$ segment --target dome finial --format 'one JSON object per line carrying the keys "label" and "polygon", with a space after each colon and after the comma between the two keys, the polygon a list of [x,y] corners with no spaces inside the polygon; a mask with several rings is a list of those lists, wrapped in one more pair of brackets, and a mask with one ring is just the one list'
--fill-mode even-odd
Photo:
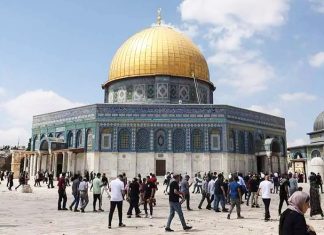
{"label": "dome finial", "polygon": [[158,7],[157,14],[157,25],[161,25],[161,21],[162,19],[161,14],[161,10],[163,9],[159,8]]}

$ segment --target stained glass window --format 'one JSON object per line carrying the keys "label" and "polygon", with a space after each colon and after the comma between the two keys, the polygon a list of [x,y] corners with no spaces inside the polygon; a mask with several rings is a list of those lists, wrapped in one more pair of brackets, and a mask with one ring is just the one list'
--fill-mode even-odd
{"label": "stained glass window", "polygon": [[176,129],[173,133],[173,152],[185,152],[185,145],[186,141],[185,132],[183,129]]}
{"label": "stained glass window", "polygon": [[136,135],[136,147],[138,151],[148,151],[150,149],[149,132],[147,129],[139,129]]}
{"label": "stained glass window", "polygon": [[76,136],[76,147],[78,148],[82,146],[82,140],[83,142],[82,135],[82,131],[80,130],[78,130]]}
{"label": "stained glass window", "polygon": [[203,134],[201,130],[199,129],[194,129],[192,132],[192,147],[193,151],[198,152],[198,151],[202,151],[203,147]]}
{"label": "stained glass window", "polygon": [[126,129],[124,128],[119,131],[118,140],[118,149],[121,150],[129,150],[130,148],[131,139],[130,132]]}

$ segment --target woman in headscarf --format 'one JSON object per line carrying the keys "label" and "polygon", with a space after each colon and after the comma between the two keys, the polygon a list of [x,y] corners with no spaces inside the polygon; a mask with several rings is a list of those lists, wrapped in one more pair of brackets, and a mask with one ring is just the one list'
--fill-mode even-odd
{"label": "woman in headscarf", "polygon": [[310,185],[310,216],[318,215],[319,214],[324,218],[323,212],[321,207],[321,203],[319,190],[319,186],[316,181],[316,174],[313,172],[311,172],[311,176],[309,177]]}
{"label": "woman in headscarf", "polygon": [[300,191],[296,191],[288,200],[289,205],[287,209],[283,212],[280,218],[279,229],[279,235],[316,235],[315,231],[311,226],[307,225],[304,216],[309,207],[310,200],[310,196],[305,192]]}

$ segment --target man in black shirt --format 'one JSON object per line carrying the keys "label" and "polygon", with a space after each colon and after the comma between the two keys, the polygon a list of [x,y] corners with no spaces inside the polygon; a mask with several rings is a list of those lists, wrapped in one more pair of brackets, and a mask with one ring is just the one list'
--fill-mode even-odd
{"label": "man in black shirt", "polygon": [[221,203],[222,209],[223,212],[227,212],[229,210],[225,208],[225,198],[226,194],[224,188],[224,178],[222,174],[218,174],[218,178],[216,182],[215,181],[214,190],[214,198],[215,196],[214,204],[214,208],[215,212],[220,212],[219,207],[219,202]]}
{"label": "man in black shirt", "polygon": [[138,214],[140,214],[139,205],[139,195],[140,193],[139,188],[139,184],[137,178],[134,178],[132,182],[129,186],[129,188],[127,192],[127,197],[129,200],[130,205],[129,208],[128,213],[127,211],[128,218],[131,218],[133,208],[135,208],[136,217],[142,217]]}
{"label": "man in black shirt", "polygon": [[179,187],[180,177],[178,174],[174,174],[174,179],[170,184],[169,201],[170,209],[170,213],[168,218],[167,225],[165,229],[165,231],[169,232],[173,232],[173,231],[170,227],[172,220],[175,214],[176,211],[179,216],[180,220],[184,230],[188,230],[192,228],[191,226],[187,226],[185,221],[179,200],[180,197],[185,195],[183,194],[185,193],[180,192]]}
{"label": "man in black shirt", "polygon": [[152,220],[153,212],[153,203],[155,199],[154,198],[155,191],[156,186],[154,182],[150,181],[150,176],[147,176],[146,180],[146,184],[144,186],[144,190],[143,188],[144,194],[144,204],[145,216],[147,219],[148,215],[147,208],[147,204],[149,204],[150,213],[150,217]]}

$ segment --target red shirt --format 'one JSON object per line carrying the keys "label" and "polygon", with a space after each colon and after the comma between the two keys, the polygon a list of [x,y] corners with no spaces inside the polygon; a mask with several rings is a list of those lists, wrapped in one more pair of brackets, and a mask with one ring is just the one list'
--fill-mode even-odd
{"label": "red shirt", "polygon": [[65,178],[64,177],[60,177],[58,183],[58,185],[57,185],[59,189],[60,190],[64,190],[66,186],[65,185]]}

